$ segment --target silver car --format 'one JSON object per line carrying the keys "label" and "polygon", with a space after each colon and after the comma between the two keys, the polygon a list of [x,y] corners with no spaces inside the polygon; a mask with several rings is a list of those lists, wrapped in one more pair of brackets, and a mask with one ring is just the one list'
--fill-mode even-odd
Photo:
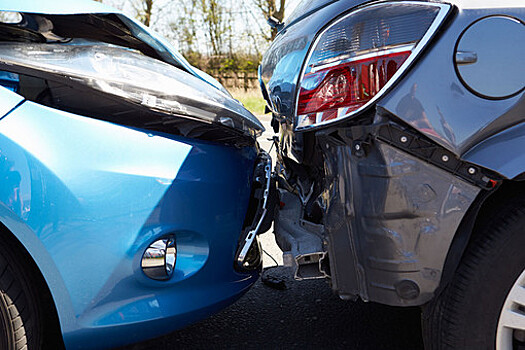
{"label": "silver car", "polygon": [[275,211],[275,234],[286,264],[294,267],[296,280],[324,278],[342,299],[360,299],[395,306],[421,306],[424,343],[428,349],[513,349],[525,347],[525,5],[522,0],[482,1],[414,1],[304,0],[281,29],[259,68],[261,87],[273,116],[272,125],[280,134],[275,175],[280,204]]}

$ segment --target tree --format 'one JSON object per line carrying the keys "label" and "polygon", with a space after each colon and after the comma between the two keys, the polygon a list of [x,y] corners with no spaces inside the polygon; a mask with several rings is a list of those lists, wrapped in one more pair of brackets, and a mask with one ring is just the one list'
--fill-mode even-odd
{"label": "tree", "polygon": [[179,1],[178,7],[182,10],[176,20],[170,23],[170,29],[174,34],[174,38],[178,43],[181,51],[187,54],[195,53],[198,49],[198,41],[197,37],[199,21],[198,16],[198,10],[197,5],[199,0],[187,0],[185,1]]}
{"label": "tree", "polygon": [[145,25],[149,27],[151,22],[152,15],[154,3],[154,0],[133,0],[132,4],[137,14],[137,19],[143,23]]}
{"label": "tree", "polygon": [[226,12],[223,0],[200,0],[199,4],[206,35],[211,47],[213,55],[221,55],[224,51],[223,40],[226,34],[228,34],[231,30],[231,24],[225,19]]}
{"label": "tree", "polygon": [[[275,18],[279,22],[283,22],[285,14],[285,6],[286,0],[279,0],[279,7],[277,7],[277,0],[252,0],[255,5],[259,8],[263,15],[265,20],[271,17]],[[263,37],[268,41],[273,41],[276,36],[278,31],[277,28],[271,28],[270,35],[263,33]]]}

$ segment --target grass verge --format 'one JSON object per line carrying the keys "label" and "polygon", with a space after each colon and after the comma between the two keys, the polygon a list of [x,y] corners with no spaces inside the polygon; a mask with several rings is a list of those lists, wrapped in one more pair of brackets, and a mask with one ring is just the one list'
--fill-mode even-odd
{"label": "grass verge", "polygon": [[260,115],[264,114],[266,102],[265,102],[259,89],[254,89],[245,91],[244,89],[240,88],[230,88],[229,91],[235,99],[239,100],[246,108],[256,115]]}

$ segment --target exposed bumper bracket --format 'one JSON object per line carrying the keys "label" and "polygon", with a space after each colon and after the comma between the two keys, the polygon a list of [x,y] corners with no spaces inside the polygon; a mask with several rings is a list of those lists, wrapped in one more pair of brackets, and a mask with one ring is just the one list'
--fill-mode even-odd
{"label": "exposed bumper bracket", "polygon": [[255,239],[261,228],[268,210],[270,190],[272,162],[270,157],[266,152],[262,152],[260,156],[254,172],[254,182],[261,186],[262,186],[262,192],[255,194],[259,203],[256,213],[251,225],[246,228],[243,240],[242,239],[237,252],[235,261],[238,267],[242,268],[246,268],[246,259]]}
{"label": "exposed bumper bracket", "polygon": [[280,195],[281,201],[284,205],[279,211],[275,218],[275,233],[277,242],[283,253],[283,261],[285,266],[294,267],[295,271],[294,277],[298,280],[326,278],[330,277],[328,265],[327,253],[324,249],[323,239],[324,225],[315,224],[302,219],[302,205],[299,198],[293,194],[284,190],[280,190]]}

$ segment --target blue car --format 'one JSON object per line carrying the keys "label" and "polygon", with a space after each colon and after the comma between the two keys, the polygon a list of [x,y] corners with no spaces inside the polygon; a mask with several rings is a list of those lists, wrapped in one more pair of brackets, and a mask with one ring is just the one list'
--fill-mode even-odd
{"label": "blue car", "polygon": [[261,261],[256,235],[269,227],[265,219],[271,166],[270,158],[258,146],[256,138],[265,129],[257,119],[229,95],[217,81],[191,66],[163,40],[134,20],[98,2],[74,0],[63,2],[1,0],[0,5],[0,304],[0,349],[77,348],[109,348],[136,342],[172,331],[204,318],[234,302],[257,280]]}

